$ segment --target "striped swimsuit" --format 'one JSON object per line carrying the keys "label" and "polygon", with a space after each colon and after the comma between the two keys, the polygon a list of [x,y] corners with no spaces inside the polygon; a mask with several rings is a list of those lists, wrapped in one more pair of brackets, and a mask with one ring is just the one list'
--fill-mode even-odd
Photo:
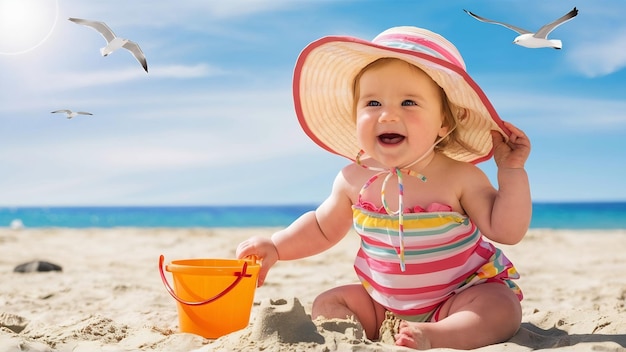
{"label": "striped swimsuit", "polygon": [[373,299],[391,312],[406,320],[415,321],[437,321],[439,307],[451,296],[471,286],[486,282],[500,282],[507,285],[522,299],[521,290],[510,280],[519,278],[517,271],[501,251],[483,239],[482,234],[469,218],[451,210],[450,207],[436,204],[425,210],[420,208],[405,212],[403,220],[404,256],[403,264],[406,270],[401,270],[399,223],[398,216],[388,215],[385,209],[378,209],[361,201],[353,209],[354,228],[361,237],[361,245],[353,266],[362,284]]}

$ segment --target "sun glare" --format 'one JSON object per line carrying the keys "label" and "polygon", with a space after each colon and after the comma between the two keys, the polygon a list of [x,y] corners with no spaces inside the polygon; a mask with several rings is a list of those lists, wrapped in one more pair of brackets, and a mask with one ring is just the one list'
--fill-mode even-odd
{"label": "sun glare", "polygon": [[0,0],[0,54],[12,55],[24,53],[34,49],[45,42],[52,33],[57,21],[58,13],[58,0]]}

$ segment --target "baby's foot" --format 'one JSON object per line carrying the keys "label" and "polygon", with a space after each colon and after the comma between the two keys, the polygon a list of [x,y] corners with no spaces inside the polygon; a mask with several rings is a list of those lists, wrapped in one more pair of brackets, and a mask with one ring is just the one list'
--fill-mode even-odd
{"label": "baby's foot", "polygon": [[399,346],[403,346],[419,350],[426,350],[431,348],[431,344],[427,337],[424,334],[420,326],[420,325],[424,323],[417,323],[413,322],[401,321],[399,325],[398,333],[395,336],[395,344]]}

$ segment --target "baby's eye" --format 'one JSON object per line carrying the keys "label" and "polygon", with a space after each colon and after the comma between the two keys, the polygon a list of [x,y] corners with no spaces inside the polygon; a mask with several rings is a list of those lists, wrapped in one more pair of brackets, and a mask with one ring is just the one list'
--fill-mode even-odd
{"label": "baby's eye", "polygon": [[381,104],[377,101],[371,101],[367,102],[366,106],[381,106]]}
{"label": "baby's eye", "polygon": [[414,101],[410,100],[405,100],[402,102],[402,106],[414,106],[418,104]]}

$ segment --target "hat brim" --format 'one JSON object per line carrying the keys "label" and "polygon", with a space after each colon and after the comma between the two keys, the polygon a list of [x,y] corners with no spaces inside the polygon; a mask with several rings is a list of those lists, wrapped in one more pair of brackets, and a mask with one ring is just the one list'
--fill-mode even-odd
{"label": "hat brim", "polygon": [[295,110],[299,121],[305,133],[318,145],[331,152],[353,160],[359,151],[356,134],[356,125],[353,115],[353,81],[363,67],[380,58],[396,58],[404,60],[422,69],[443,89],[452,105],[467,109],[468,114],[465,119],[459,122],[458,131],[460,139],[477,151],[470,151],[458,144],[453,143],[446,146],[442,152],[454,159],[474,163],[489,159],[494,151],[490,130],[496,130],[508,138],[510,133],[483,91],[464,69],[449,62],[427,54],[404,49],[378,45],[358,38],[343,36],[328,36],[317,40],[309,44],[298,57],[294,71],[293,90]]}

